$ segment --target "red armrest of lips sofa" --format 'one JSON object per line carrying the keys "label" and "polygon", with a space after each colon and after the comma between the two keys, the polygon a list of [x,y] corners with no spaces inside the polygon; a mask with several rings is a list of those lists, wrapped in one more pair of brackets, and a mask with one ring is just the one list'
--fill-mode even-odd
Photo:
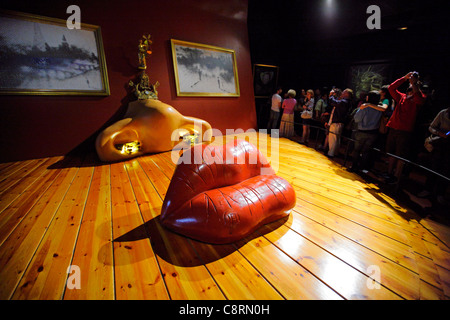
{"label": "red armrest of lips sofa", "polygon": [[160,219],[162,225],[171,230],[191,238],[205,242],[219,244],[235,242],[247,236],[263,225],[287,216],[295,204],[295,193],[292,187],[286,180],[277,176],[265,158],[255,146],[243,140],[236,140],[223,146],[197,145],[185,151],[178,162],[163,203]]}

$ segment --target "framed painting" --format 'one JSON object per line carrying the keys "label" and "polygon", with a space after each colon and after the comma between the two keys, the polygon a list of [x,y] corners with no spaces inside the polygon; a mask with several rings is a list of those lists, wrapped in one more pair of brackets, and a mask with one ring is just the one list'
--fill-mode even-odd
{"label": "framed painting", "polygon": [[240,95],[238,76],[235,51],[214,46],[171,39],[171,45],[177,96],[229,97],[239,97]]}
{"label": "framed painting", "polygon": [[256,98],[266,98],[271,96],[275,93],[278,82],[278,76],[279,68],[278,66],[259,64],[255,64],[253,68],[254,93]]}
{"label": "framed painting", "polygon": [[390,84],[391,80],[392,70],[392,64],[388,61],[366,61],[353,64],[349,67],[348,74],[347,86],[354,90],[354,95],[357,99],[360,97],[361,93],[367,93],[373,90],[380,90],[383,85]]}
{"label": "framed painting", "polygon": [[0,11],[0,94],[35,95],[94,95],[106,96],[110,94],[107,72],[100,27],[81,23],[81,29],[69,29],[65,20],[45,17],[10,11]]}

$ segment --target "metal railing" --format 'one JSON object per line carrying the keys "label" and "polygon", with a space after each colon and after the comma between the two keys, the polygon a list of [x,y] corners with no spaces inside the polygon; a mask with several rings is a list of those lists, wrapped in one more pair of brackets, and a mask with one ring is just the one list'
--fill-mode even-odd
{"label": "metal railing", "polygon": [[[447,183],[450,183],[450,177],[445,176],[440,173],[420,164],[414,162],[408,159],[389,153],[383,151],[375,147],[373,147],[370,149],[386,156],[395,158],[400,161],[407,165],[417,168],[435,176],[439,178],[447,181]],[[319,140],[319,135],[322,130],[325,136],[330,133],[328,129],[310,124],[307,125],[311,128],[317,129],[314,147],[317,151],[317,144]],[[342,134],[331,132],[336,135],[339,139],[343,139],[347,141],[355,142],[356,140],[341,133]],[[348,160],[350,143],[347,142],[343,166],[345,167]],[[395,191],[397,191],[399,188],[401,180],[401,174],[396,183]],[[291,123],[295,126],[303,126],[304,124],[296,122],[285,121]]]}

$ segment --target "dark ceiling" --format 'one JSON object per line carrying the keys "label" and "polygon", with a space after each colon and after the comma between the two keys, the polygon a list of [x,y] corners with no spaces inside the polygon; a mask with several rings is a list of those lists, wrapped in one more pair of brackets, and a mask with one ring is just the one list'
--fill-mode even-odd
{"label": "dark ceiling", "polygon": [[[411,68],[416,68],[425,73],[429,73],[440,82],[448,81],[448,62],[450,55],[450,35],[448,1],[400,0],[275,0],[249,0],[248,25],[251,54],[253,63],[280,65],[280,79],[286,83],[319,85],[327,81],[338,84],[345,81],[345,70],[353,63],[363,61],[388,61],[394,65],[394,74],[406,72]],[[366,23],[371,14],[366,12],[369,5],[378,5],[381,13],[381,30],[368,30]],[[407,26],[406,30],[398,29]]]}
{"label": "dark ceiling", "polygon": [[399,27],[405,27],[422,26],[426,29],[428,24],[445,21],[448,15],[448,1],[403,0],[296,0],[249,0],[249,12],[248,21],[254,28],[258,26],[267,32],[287,36],[297,36],[305,40],[313,39],[319,40],[344,37],[371,32],[366,26],[366,21],[370,15],[366,12],[369,5],[376,5],[380,8],[381,16],[381,30],[394,30]]}

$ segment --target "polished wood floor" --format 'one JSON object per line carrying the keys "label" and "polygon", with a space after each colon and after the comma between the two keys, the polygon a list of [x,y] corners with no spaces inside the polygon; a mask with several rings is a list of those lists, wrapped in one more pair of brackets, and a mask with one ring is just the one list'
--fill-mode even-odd
{"label": "polished wood floor", "polygon": [[277,144],[267,136],[254,134],[249,139],[258,139],[260,150],[267,155],[280,176],[288,180],[295,187],[297,202],[288,219],[266,225],[250,237],[229,245],[212,245],[195,241],[169,231],[160,225],[158,218],[163,200],[175,167],[172,157],[177,158],[175,153],[148,155],[124,162],[109,164],[98,163],[94,154],[81,159],[58,157],[0,164],[0,299],[289,299],[448,299],[450,295],[450,228],[420,217],[385,194],[375,185],[366,182],[312,149],[283,138]]}

